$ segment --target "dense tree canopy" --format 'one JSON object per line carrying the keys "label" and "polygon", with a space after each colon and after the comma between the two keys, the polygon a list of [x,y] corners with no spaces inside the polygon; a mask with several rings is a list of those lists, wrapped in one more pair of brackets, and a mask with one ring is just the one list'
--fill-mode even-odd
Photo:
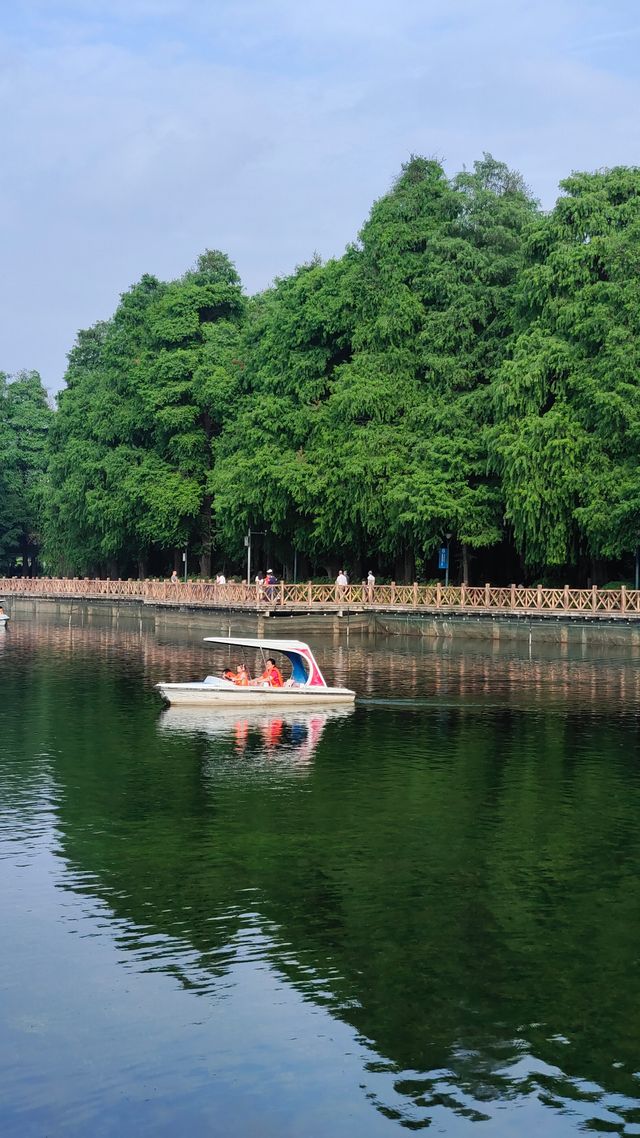
{"label": "dense tree canopy", "polygon": [[519,175],[487,154],[470,169],[449,178],[437,160],[411,157],[342,257],[323,264],[317,256],[255,297],[245,297],[236,270],[223,252],[207,250],[181,279],[165,283],[145,274],[122,298],[112,318],[78,334],[49,434],[47,470],[42,450],[50,415],[38,377],[25,375],[0,383],[0,478],[3,501],[0,555],[6,568],[31,551],[43,529],[47,564],[55,571],[100,574],[168,573],[188,546],[190,565],[207,576],[215,563],[240,572],[247,529],[259,533],[260,555],[290,573],[295,556],[300,572],[333,573],[340,562],[359,577],[371,563],[381,577],[434,576],[436,547],[451,534],[458,572],[500,581],[547,573],[583,581],[604,558],[619,575],[640,541],[640,170],[625,167],[567,178],[554,210],[543,215]]}
{"label": "dense tree canopy", "polygon": [[0,571],[12,574],[19,566],[26,574],[34,570],[40,542],[39,521],[46,466],[45,444],[52,414],[40,376],[35,372],[21,372],[12,378],[0,372]]}
{"label": "dense tree canopy", "polygon": [[61,394],[51,450],[51,491],[47,515],[48,547],[63,569],[120,572],[164,568],[163,560],[187,544],[203,558],[203,570],[209,573],[212,538],[209,479],[213,437],[221,428],[223,408],[233,392],[233,360],[237,357],[240,320],[244,304],[237,274],[224,256],[208,252],[180,281],[166,285],[147,275],[124,296],[112,320],[81,334],[70,356],[66,390]]}
{"label": "dense tree canopy", "polygon": [[540,218],[529,242],[529,264],[520,278],[515,319],[516,333],[510,358],[504,362],[494,388],[496,416],[494,452],[516,541],[530,562],[541,566],[574,563],[581,550],[595,556],[617,556],[635,547],[640,538],[640,275],[640,171],[620,168],[594,174],[576,174],[561,184],[564,192],[550,216]]}

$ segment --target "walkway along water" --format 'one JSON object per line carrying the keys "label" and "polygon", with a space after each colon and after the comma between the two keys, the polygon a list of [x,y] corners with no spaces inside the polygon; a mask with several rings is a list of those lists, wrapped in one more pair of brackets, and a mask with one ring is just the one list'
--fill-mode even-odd
{"label": "walkway along water", "polygon": [[412,614],[541,617],[619,620],[640,622],[640,589],[582,589],[511,586],[498,587],[487,584],[483,586],[407,585],[392,584],[369,587],[366,583],[341,587],[339,597],[335,585],[280,583],[267,589],[259,585],[232,584],[218,585],[207,580],[173,584],[169,581],[62,578],[15,578],[0,578],[0,596],[85,600],[121,600],[150,605],[289,613],[401,613]]}

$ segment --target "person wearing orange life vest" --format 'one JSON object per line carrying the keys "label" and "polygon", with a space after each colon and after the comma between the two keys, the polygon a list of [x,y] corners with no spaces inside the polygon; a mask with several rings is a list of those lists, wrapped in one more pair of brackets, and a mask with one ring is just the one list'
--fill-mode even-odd
{"label": "person wearing orange life vest", "polygon": [[277,667],[274,658],[268,658],[266,662],[265,670],[259,678],[258,682],[273,687],[283,687],[283,678],[281,673]]}
{"label": "person wearing orange life vest", "polygon": [[234,678],[235,684],[239,686],[249,686],[249,675],[245,664],[238,664],[236,674]]}

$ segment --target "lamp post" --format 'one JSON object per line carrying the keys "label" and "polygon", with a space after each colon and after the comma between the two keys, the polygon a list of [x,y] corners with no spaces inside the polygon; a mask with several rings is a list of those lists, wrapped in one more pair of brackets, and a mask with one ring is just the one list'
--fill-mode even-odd
{"label": "lamp post", "polygon": [[184,564],[184,582],[186,585],[187,581],[188,568],[187,555],[188,547],[185,545],[185,549],[182,555],[182,559]]}
{"label": "lamp post", "polygon": [[244,539],[244,544],[247,549],[247,585],[249,586],[251,582],[251,539],[253,535],[264,535],[265,531],[252,531],[249,529]]}
{"label": "lamp post", "polygon": [[635,553],[635,588],[637,591],[640,587],[640,546],[637,546]]}
{"label": "lamp post", "polygon": [[445,587],[448,587],[449,583],[449,574],[450,552],[450,541],[452,536],[452,532],[447,532],[445,536],[447,540],[447,559],[445,573]]}

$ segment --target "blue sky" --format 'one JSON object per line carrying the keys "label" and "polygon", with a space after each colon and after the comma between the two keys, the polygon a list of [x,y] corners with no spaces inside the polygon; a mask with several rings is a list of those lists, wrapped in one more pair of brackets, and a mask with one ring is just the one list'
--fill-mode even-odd
{"label": "blue sky", "polygon": [[0,370],[38,369],[51,392],[61,387],[66,357],[78,330],[112,314],[120,294],[146,271],[168,280],[185,272],[205,247],[222,248],[236,264],[247,290],[254,293],[314,254],[339,255],[411,153],[440,157],[451,175],[488,151],[520,171],[546,208],[554,204],[559,180],[574,170],[640,162],[640,4],[633,0],[314,0],[14,0],[4,6],[0,36],[0,219],[4,267],[0,284]]}

